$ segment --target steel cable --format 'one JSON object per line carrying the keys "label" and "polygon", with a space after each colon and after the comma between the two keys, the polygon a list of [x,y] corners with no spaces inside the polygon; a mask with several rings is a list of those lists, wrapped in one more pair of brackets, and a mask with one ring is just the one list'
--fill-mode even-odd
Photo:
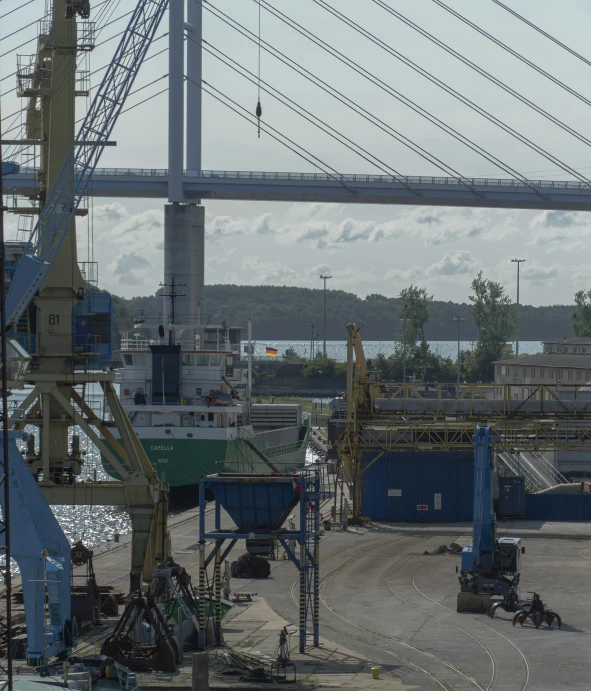
{"label": "steel cable", "polygon": [[[580,182],[591,185],[591,180],[581,175],[574,169],[543,148],[472,101],[426,70],[410,60],[371,33],[327,3],[323,0],[311,0],[321,7],[392,56],[399,60],[464,104],[537,153],[569,173]],[[263,4],[268,5],[267,0],[262,0]],[[276,10],[277,14],[284,14]],[[440,0],[432,0],[436,3]]]}
{"label": "steel cable", "polygon": [[[301,106],[264,80],[258,79],[256,74],[251,72],[210,43],[203,41],[205,50],[245,79],[254,84],[258,83],[261,90],[268,94],[297,114],[341,143],[347,148],[373,165],[377,165],[386,175],[393,175],[402,176],[401,173],[347,137],[306,109]],[[220,53],[226,60],[218,56],[213,51]],[[349,144],[342,141],[339,137],[345,139]],[[198,43],[194,40],[189,36],[189,40]],[[296,108],[300,109],[305,115],[299,112]],[[247,73],[240,73],[240,69]]]}
{"label": "steel cable", "polygon": [[384,0],[372,0],[372,2],[385,10],[411,28],[481,75],[556,125],[587,145],[591,147],[591,140],[586,137],[556,117],[549,113],[540,106],[533,102],[511,87],[506,84],[483,68],[476,64],[430,33],[385,3]]}
{"label": "steel cable", "polygon": [[510,54],[569,93],[591,107],[591,101],[578,92],[531,61],[468,19],[450,7],[440,0],[431,0],[436,4],[449,13]]}
{"label": "steel cable", "polygon": [[526,18],[519,14],[511,8],[498,0],[493,0],[493,2],[532,28],[536,31],[556,44],[589,66],[591,66],[591,61],[584,57],[556,38],[542,29]]}
{"label": "steel cable", "polygon": [[[461,174],[454,172],[452,168],[448,166],[417,144],[400,133],[385,122],[321,79],[307,70],[294,60],[263,40],[263,49],[270,53],[271,55],[318,87],[326,93],[342,103],[369,122],[424,159],[460,182],[480,196],[463,178]],[[232,19],[216,7],[215,11],[203,4],[205,8],[212,14],[242,35],[254,43],[258,42],[254,34],[238,22]],[[406,185],[405,181],[406,175],[399,181]],[[219,12],[223,17],[217,16],[215,12]],[[415,194],[419,194],[416,190],[412,189]],[[238,28],[229,22],[236,24]]]}

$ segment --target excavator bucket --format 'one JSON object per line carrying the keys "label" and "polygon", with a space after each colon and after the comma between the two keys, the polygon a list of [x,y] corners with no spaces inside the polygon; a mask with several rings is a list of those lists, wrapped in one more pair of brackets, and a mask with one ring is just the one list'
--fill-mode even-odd
{"label": "excavator bucket", "polygon": [[490,595],[486,594],[476,594],[469,592],[459,592],[457,598],[457,613],[468,612],[473,612],[486,613],[489,611],[490,603]]}
{"label": "excavator bucket", "polygon": [[561,627],[562,621],[560,616],[556,613],[550,610],[546,610],[546,623],[550,629],[555,621],[559,629]]}

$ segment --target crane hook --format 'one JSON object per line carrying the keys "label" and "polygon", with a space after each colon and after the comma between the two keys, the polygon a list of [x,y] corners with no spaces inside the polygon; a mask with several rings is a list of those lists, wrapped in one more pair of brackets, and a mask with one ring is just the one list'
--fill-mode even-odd
{"label": "crane hook", "polygon": [[256,115],[258,122],[258,138],[260,138],[260,131],[261,133],[260,126],[260,121],[262,114],[262,109],[261,105],[260,100],[258,100],[256,108]]}

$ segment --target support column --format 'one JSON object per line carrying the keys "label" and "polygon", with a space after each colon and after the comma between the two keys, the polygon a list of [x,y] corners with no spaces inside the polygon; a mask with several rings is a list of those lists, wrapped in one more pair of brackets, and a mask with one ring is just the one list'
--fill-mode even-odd
{"label": "support column", "polygon": [[184,138],[184,68],[185,64],[184,55],[184,16],[185,0],[170,0],[169,5],[169,112],[168,135],[168,199],[172,202],[183,202]]}
{"label": "support column", "polygon": [[202,167],[202,93],[201,89],[202,71],[202,0],[189,0],[187,7],[187,21],[190,26],[187,43],[187,85],[186,154],[186,168],[190,171],[200,172]]}
{"label": "support column", "polygon": [[[165,208],[164,241],[164,284],[170,284],[173,275],[177,284],[186,284],[178,291],[186,293],[186,297],[179,298],[176,302],[176,324],[186,326],[195,326],[201,322],[201,318],[204,292],[204,254],[205,214],[204,207],[190,204],[167,204]],[[170,304],[166,303],[165,317],[170,310]]]}

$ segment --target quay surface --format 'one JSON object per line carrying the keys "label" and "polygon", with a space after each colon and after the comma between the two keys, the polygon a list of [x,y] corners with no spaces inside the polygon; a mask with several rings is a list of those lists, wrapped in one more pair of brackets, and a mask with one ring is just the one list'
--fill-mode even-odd
{"label": "quay surface", "polygon": [[[591,561],[591,533],[586,524],[529,522],[499,523],[500,534],[521,536],[527,551],[523,558],[522,595],[533,589],[564,619],[562,629],[511,626],[511,616],[502,612],[492,620],[480,614],[457,614],[455,608],[458,583],[455,570],[459,557],[427,555],[441,544],[470,542],[471,524],[378,524],[366,530],[351,528],[346,532],[326,532],[321,541],[321,576],[322,582],[320,624],[322,647],[299,656],[294,638],[292,657],[298,668],[298,688],[355,689],[409,689],[473,691],[549,691],[591,689],[591,666],[587,663],[591,640],[588,615],[591,595],[586,584]],[[225,621],[224,640],[237,651],[269,660],[275,657],[280,628],[297,620],[298,574],[290,561],[273,561],[270,578],[262,580],[232,579],[232,591],[257,592],[252,605],[237,605]],[[198,510],[191,510],[170,519],[174,559],[186,568],[196,582],[198,570]],[[129,536],[122,536],[120,544],[110,543],[95,550],[95,567],[99,584],[126,588],[129,560]],[[191,688],[191,653],[187,653],[179,673],[141,675],[140,686],[148,688]],[[229,668],[217,663],[212,648],[211,661],[211,688],[260,688],[239,682],[235,676],[217,674]],[[381,667],[380,679],[373,680],[370,671],[373,665]],[[244,550],[237,545],[230,558],[235,560]]]}

